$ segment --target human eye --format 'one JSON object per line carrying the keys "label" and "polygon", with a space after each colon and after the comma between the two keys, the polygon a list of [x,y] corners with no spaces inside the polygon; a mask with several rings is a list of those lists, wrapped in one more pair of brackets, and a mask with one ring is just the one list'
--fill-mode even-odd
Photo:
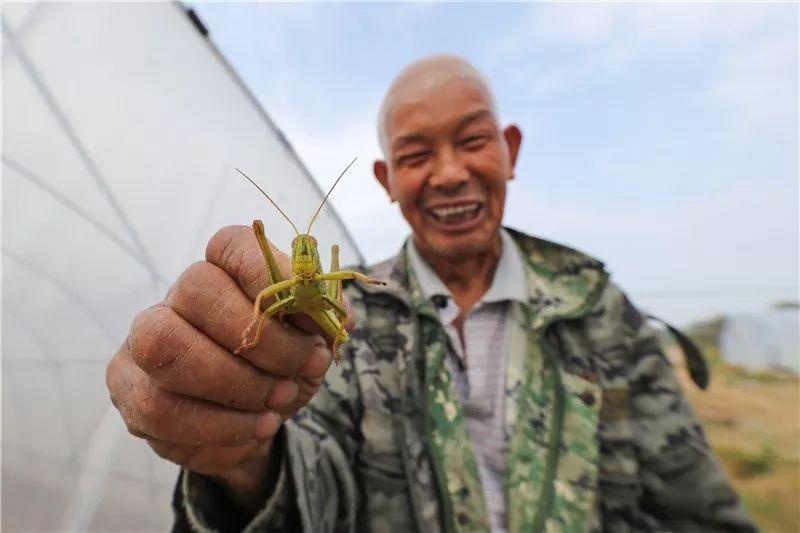
{"label": "human eye", "polygon": [[479,150],[486,145],[490,138],[487,134],[476,133],[464,136],[463,138],[459,140],[458,145],[469,151],[474,151]]}
{"label": "human eye", "polygon": [[398,166],[404,166],[415,167],[424,163],[431,155],[431,151],[426,149],[421,150],[417,150],[405,153],[398,156],[397,161]]}

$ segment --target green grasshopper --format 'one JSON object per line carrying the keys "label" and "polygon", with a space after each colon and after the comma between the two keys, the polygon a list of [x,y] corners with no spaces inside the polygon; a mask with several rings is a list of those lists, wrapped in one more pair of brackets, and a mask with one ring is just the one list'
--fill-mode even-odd
{"label": "green grasshopper", "polygon": [[[281,317],[295,313],[303,313],[311,317],[333,341],[333,353],[337,366],[339,361],[338,346],[350,339],[344,327],[347,315],[342,296],[342,280],[354,279],[371,284],[386,285],[381,281],[372,279],[357,271],[339,270],[339,247],[335,243],[332,248],[331,271],[324,274],[318,251],[318,242],[310,233],[312,225],[332,191],[356,159],[354,159],[339,176],[324,198],[311,220],[306,233],[301,234],[289,218],[261,187],[240,170],[235,169],[255,186],[290,224],[297,235],[292,242],[292,252],[291,256],[292,272],[290,278],[285,279],[273,255],[261,220],[254,220],[252,225],[255,236],[264,256],[269,285],[259,292],[254,303],[253,318],[242,334],[242,345],[233,353],[237,354],[255,347],[260,341],[267,318],[276,314]],[[247,342],[254,325],[256,329],[253,339]],[[266,304],[274,297],[274,303]]]}

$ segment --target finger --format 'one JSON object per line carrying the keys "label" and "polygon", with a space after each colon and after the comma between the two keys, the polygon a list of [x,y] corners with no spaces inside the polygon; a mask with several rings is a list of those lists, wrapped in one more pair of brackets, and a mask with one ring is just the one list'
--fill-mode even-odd
{"label": "finger", "polygon": [[[232,352],[242,345],[242,334],[252,321],[253,305],[227,272],[210,262],[199,262],[189,267],[178,279],[167,297],[166,304],[184,319],[228,351]],[[273,374],[285,376],[295,375],[304,366],[311,355],[318,351],[329,352],[321,335],[308,333],[277,319],[266,319],[261,342],[252,349],[244,352],[239,357],[245,358],[258,368]]]}
{"label": "finger", "polygon": [[201,446],[171,443],[159,440],[149,436],[145,439],[157,455],[193,471],[206,475],[218,475],[240,467],[245,463],[262,460],[268,455],[270,448],[270,440],[253,440],[243,444],[232,446],[215,446],[211,445]]}
{"label": "finger", "polygon": [[[206,249],[206,260],[218,266],[229,274],[251,301],[255,301],[259,292],[269,285],[263,254],[251,228],[244,226],[228,226],[218,231],[210,240]],[[306,331],[317,333],[324,333],[321,327],[306,315],[299,313],[286,318],[293,324]],[[276,261],[283,274],[284,280],[290,278],[292,273],[291,260],[289,256],[282,252],[270,242],[271,248]]]}
{"label": "finger", "polygon": [[111,362],[107,374],[107,383],[112,395],[112,399],[119,410],[129,431],[136,436],[151,436],[159,440],[175,443],[198,445],[235,445],[255,439],[268,439],[274,436],[281,423],[280,415],[271,411],[257,413],[237,410],[174,393],[162,388],[134,363],[128,352],[121,350]]}
{"label": "finger", "polygon": [[327,345],[325,349],[315,349],[310,355],[306,362],[297,373],[299,377],[312,379],[324,377],[333,359],[331,348],[331,345]]}
{"label": "finger", "polygon": [[141,313],[134,319],[125,349],[129,353],[135,363],[162,387],[172,392],[240,409],[262,411],[267,407],[282,407],[297,397],[297,385],[291,380],[282,380],[260,371],[246,361],[231,354],[185,320],[168,306],[158,305]]}
{"label": "finger", "polygon": [[[258,294],[268,283],[263,255],[251,228],[244,226],[229,226],[221,229],[210,239],[206,249],[206,260],[218,266],[227,272],[239,285],[252,302]],[[292,270],[290,257],[278,249],[270,242],[273,254],[285,280],[289,278]]]}
{"label": "finger", "polygon": [[312,378],[300,377],[296,378],[299,388],[299,392],[295,401],[288,405],[277,410],[285,419],[292,416],[309,402],[319,389],[324,379],[324,375]]}

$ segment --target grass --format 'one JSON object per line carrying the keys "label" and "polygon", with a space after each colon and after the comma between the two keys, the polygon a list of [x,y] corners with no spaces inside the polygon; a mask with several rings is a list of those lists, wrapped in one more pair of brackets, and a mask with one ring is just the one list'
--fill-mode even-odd
{"label": "grass", "polygon": [[707,354],[712,370],[711,384],[706,391],[701,391],[691,381],[684,367],[682,355],[672,347],[665,347],[677,369],[683,388],[705,425],[708,438],[750,514],[765,533],[799,532],[800,528],[800,380],[796,374],[766,370],[754,371],[728,364],[721,358],[716,341],[722,321],[715,319],[688,330]]}
{"label": "grass", "polygon": [[722,462],[727,465],[730,472],[738,479],[745,479],[759,476],[770,475],[774,472],[779,461],[779,457],[772,446],[766,444],[762,446],[760,451],[756,453],[749,453],[739,448],[735,448],[728,446],[719,446],[715,450]]}

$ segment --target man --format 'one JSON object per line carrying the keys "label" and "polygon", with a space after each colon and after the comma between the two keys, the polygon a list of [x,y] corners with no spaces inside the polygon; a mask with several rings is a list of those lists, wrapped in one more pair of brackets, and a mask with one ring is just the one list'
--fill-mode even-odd
{"label": "man", "polygon": [[[257,242],[246,228],[226,227],[210,239],[205,261],[191,266],[175,284],[164,302],[138,315],[127,341],[109,365],[107,380],[111,395],[131,432],[146,439],[159,455],[184,467],[175,493],[176,530],[329,531],[746,531],[754,530],[708,446],[701,427],[644,318],[609,280],[601,263],[574,250],[502,228],[507,181],[512,178],[523,135],[515,125],[500,129],[491,90],[472,66],[456,57],[434,56],[411,65],[392,83],[382,107],[379,129],[386,160],[374,163],[375,176],[412,226],[413,236],[395,258],[369,269],[368,276],[387,281],[388,287],[349,285],[345,292],[356,323],[349,343],[341,347],[342,363],[329,369],[331,354],[324,338],[301,316],[292,317],[292,326],[269,320],[261,344],[241,357],[231,355],[250,319],[252,301],[267,280]],[[288,259],[276,251],[287,273]]]}

